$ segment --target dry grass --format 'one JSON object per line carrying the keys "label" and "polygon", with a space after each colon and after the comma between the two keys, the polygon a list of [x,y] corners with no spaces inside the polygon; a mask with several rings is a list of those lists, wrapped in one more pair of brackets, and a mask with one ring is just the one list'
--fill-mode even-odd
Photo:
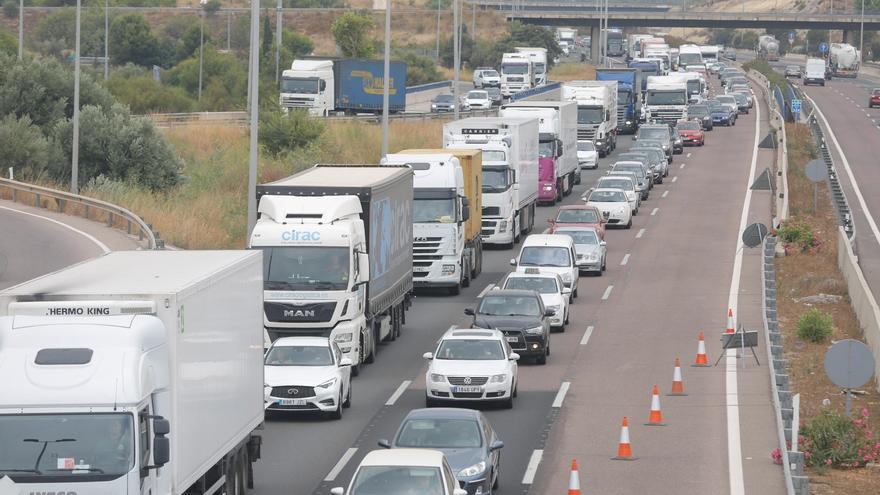
{"label": "dry grass", "polygon": [[[849,302],[846,283],[837,267],[837,222],[826,186],[821,184],[817,211],[812,211],[813,187],[804,174],[804,167],[813,156],[813,141],[807,126],[790,125],[786,127],[789,150],[789,200],[793,221],[809,223],[819,241],[818,247],[806,253],[791,248],[785,257],[776,259],[778,296],[777,301],[780,326],[784,336],[786,357],[788,361],[793,391],[801,394],[801,416],[802,422],[815,415],[823,408],[822,400],[829,399],[831,408],[843,412],[845,401],[839,390],[826,376],[823,365],[824,355],[829,343],[815,344],[798,339],[796,335],[796,323],[803,314],[815,307],[831,315],[833,319],[832,341],[850,338],[864,340],[857,320]],[[830,470],[822,475],[814,471],[810,472],[813,493],[818,495],[880,493],[880,473],[872,469]],[[865,386],[865,395],[855,395],[853,402],[854,412],[866,406],[871,413],[871,430],[880,432],[880,405],[875,384]],[[843,296],[839,302],[831,304],[812,304],[795,301],[799,298],[820,293]]]}
{"label": "dry grass", "polygon": [[562,81],[564,82],[576,80],[595,80],[596,74],[595,66],[576,62],[566,62],[557,64],[549,71],[549,80],[554,81]]}

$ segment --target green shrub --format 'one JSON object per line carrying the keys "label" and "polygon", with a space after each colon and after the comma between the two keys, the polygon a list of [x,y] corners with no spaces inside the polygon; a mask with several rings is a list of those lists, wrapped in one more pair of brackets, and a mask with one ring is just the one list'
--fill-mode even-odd
{"label": "green shrub", "polygon": [[803,222],[796,223],[792,221],[785,221],[777,231],[777,235],[784,243],[799,246],[803,251],[807,251],[815,246],[815,236],[810,226]]}
{"label": "green shrub", "polygon": [[212,15],[219,11],[221,7],[221,3],[220,0],[208,0],[203,6],[204,11],[208,14]]}
{"label": "green shrub", "polygon": [[324,126],[319,120],[312,118],[303,110],[292,111],[286,115],[280,110],[273,111],[262,111],[260,117],[259,140],[266,151],[276,156],[283,153],[294,151],[311,143],[317,139],[323,134]]}
{"label": "green shrub", "polygon": [[797,336],[801,339],[816,343],[820,343],[831,337],[833,326],[833,320],[832,316],[816,308],[813,308],[801,317],[797,323]]}
{"label": "green shrub", "polygon": [[186,94],[182,88],[158,83],[151,77],[145,76],[131,77],[127,78],[114,74],[107,83],[107,87],[120,103],[128,105],[132,113],[138,115],[153,113],[185,113],[194,111],[196,107],[196,102]]}
{"label": "green shrub", "polygon": [[[208,111],[225,111],[244,108],[247,90],[247,65],[231,54],[218,53],[211,45],[205,47],[203,74],[203,89],[201,109]],[[196,97],[198,92],[199,72],[199,64],[198,55],[182,62],[167,72],[167,82],[172,85],[181,87],[192,97]]]}
{"label": "green shrub", "polygon": [[153,35],[150,25],[142,14],[126,14],[114,19],[110,27],[110,41],[109,45],[111,61],[115,64],[122,64],[131,63],[149,67],[160,62],[159,40]]}
{"label": "green shrub", "polygon": [[407,63],[407,86],[412,86],[440,81],[444,79],[443,74],[440,73],[433,59],[417,55],[413,53],[407,53],[401,59]]}
{"label": "green shrub", "polygon": [[19,2],[16,0],[4,0],[2,7],[3,13],[5,17],[12,19],[17,18],[19,14]]}
{"label": "green shrub", "polygon": [[18,44],[17,39],[13,35],[9,33],[4,30],[0,29],[0,54],[3,54],[13,56],[17,56]]}
{"label": "green shrub", "polygon": [[848,468],[863,466],[867,463],[877,460],[880,444],[872,440],[873,435],[868,428],[868,409],[862,409],[860,418],[854,419],[843,416],[832,410],[824,410],[819,414],[811,418],[802,429],[802,434],[804,438],[803,447],[807,464],[823,470],[829,467]]}
{"label": "green shrub", "polygon": [[33,125],[29,117],[25,115],[19,118],[9,114],[0,119],[0,154],[3,158],[4,167],[13,167],[17,175],[27,179],[31,179],[42,176],[47,168],[50,156],[50,143],[37,126]]}

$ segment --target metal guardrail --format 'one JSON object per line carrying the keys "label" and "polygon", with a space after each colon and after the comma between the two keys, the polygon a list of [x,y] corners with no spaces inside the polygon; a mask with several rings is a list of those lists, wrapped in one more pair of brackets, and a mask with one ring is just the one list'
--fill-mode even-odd
{"label": "metal guardrail", "polygon": [[68,205],[76,205],[82,207],[82,217],[91,220],[95,220],[92,211],[104,212],[103,222],[110,228],[118,228],[124,230],[130,235],[137,234],[139,241],[146,241],[148,249],[164,249],[164,242],[160,238],[159,233],[153,231],[151,225],[147,224],[143,219],[125,208],[103,201],[71,193],[26,183],[0,177],[0,190],[5,189],[10,191],[10,197],[13,202],[24,201],[22,195],[27,196],[35,207],[42,208],[49,208],[50,204],[46,202],[44,207],[44,199],[53,199],[58,212],[72,214],[81,213],[73,209],[68,209]]}
{"label": "metal guardrail", "polygon": [[[784,107],[779,107],[779,102],[775,94],[770,88],[769,82],[765,76],[757,71],[749,70],[746,75],[760,85],[765,96],[766,103],[771,112],[777,114],[771,118],[770,123],[780,137],[777,141],[777,156],[776,171],[778,179],[776,189],[776,223],[775,228],[788,218],[789,208],[789,197],[787,173],[788,167],[787,138],[785,124]],[[778,191],[779,185],[781,183],[781,191]]]}
{"label": "metal guardrail", "polygon": [[447,80],[408,87],[407,86],[406,91],[407,95],[430,90],[443,88],[444,87],[449,87],[451,88],[453,80]]}
{"label": "metal guardrail", "polygon": [[232,125],[244,127],[248,125],[249,120],[246,112],[207,112],[185,113],[156,113],[143,116],[150,118],[156,127],[163,128],[177,127],[191,125]]}
{"label": "metal guardrail", "polygon": [[511,95],[510,100],[511,102],[520,100],[528,98],[542,94],[548,92],[559,89],[561,86],[562,82],[549,82],[548,84],[527,90],[518,92]]}

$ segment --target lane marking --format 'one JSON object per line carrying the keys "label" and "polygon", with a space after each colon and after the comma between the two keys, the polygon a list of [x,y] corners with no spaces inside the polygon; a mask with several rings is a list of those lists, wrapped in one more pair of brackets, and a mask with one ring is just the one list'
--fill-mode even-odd
{"label": "lane marking", "polygon": [[640,238],[644,235],[645,231],[645,229],[643,228],[639,230],[635,237],[636,238]]}
{"label": "lane marking", "polygon": [[613,289],[614,285],[609,285],[606,289],[601,299],[603,300],[607,300],[609,297]]}
{"label": "lane marking", "polygon": [[686,156],[688,158],[690,158],[692,154],[691,152],[688,152]]}
{"label": "lane marking", "polygon": [[86,238],[98,246],[105,254],[111,251],[106,245],[93,236],[83,231],[59,221],[48,217],[7,207],[0,206],[1,209],[37,218],[53,223],[79,234]]}
{"label": "lane marking", "polygon": [[659,210],[659,208],[655,207],[650,214],[651,216],[655,216],[656,214]]}
{"label": "lane marking", "polygon": [[590,339],[594,329],[594,326],[588,326],[585,331],[580,341],[580,345],[584,346],[587,345]]}
{"label": "lane marking", "polygon": [[666,198],[669,193],[669,190],[665,191],[664,192],[661,196],[662,198]]}
{"label": "lane marking", "polygon": [[400,397],[406,390],[412,382],[411,380],[404,380],[400,385],[384,404],[387,406],[393,406]]}
{"label": "lane marking", "polygon": [[673,184],[674,183],[677,182],[678,178],[678,176],[674,176],[672,179]]}
{"label": "lane marking", "polygon": [[533,483],[537,470],[542,458],[543,454],[543,449],[535,449],[532,453],[522,480],[522,484],[529,485]]}
{"label": "lane marking", "polygon": [[629,254],[631,253],[626,253],[621,262],[620,265],[623,266],[627,265],[628,262],[631,255]]}
{"label": "lane marking", "polygon": [[561,408],[566,395],[569,389],[570,385],[570,381],[563,381],[561,385],[553,402],[551,408]]}
{"label": "lane marking", "polygon": [[492,289],[495,285],[496,284],[488,284],[478,295],[477,297],[480,298],[484,297],[487,292]]}
{"label": "lane marking", "polygon": [[680,166],[680,169],[684,169],[686,165],[686,163],[682,163]]}
{"label": "lane marking", "polygon": [[358,448],[351,447],[347,450],[332,469],[327,475],[324,479],[325,482],[334,481],[335,479],[358,450]]}

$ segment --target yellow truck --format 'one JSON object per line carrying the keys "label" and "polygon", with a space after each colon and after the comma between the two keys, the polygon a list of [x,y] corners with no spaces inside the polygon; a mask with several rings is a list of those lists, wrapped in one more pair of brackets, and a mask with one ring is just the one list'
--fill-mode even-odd
{"label": "yellow truck", "polygon": [[413,281],[416,288],[423,287],[445,288],[455,295],[481,272],[482,266],[482,155],[479,149],[410,149],[387,155],[381,164],[394,165],[407,164],[414,171],[413,236]]}

